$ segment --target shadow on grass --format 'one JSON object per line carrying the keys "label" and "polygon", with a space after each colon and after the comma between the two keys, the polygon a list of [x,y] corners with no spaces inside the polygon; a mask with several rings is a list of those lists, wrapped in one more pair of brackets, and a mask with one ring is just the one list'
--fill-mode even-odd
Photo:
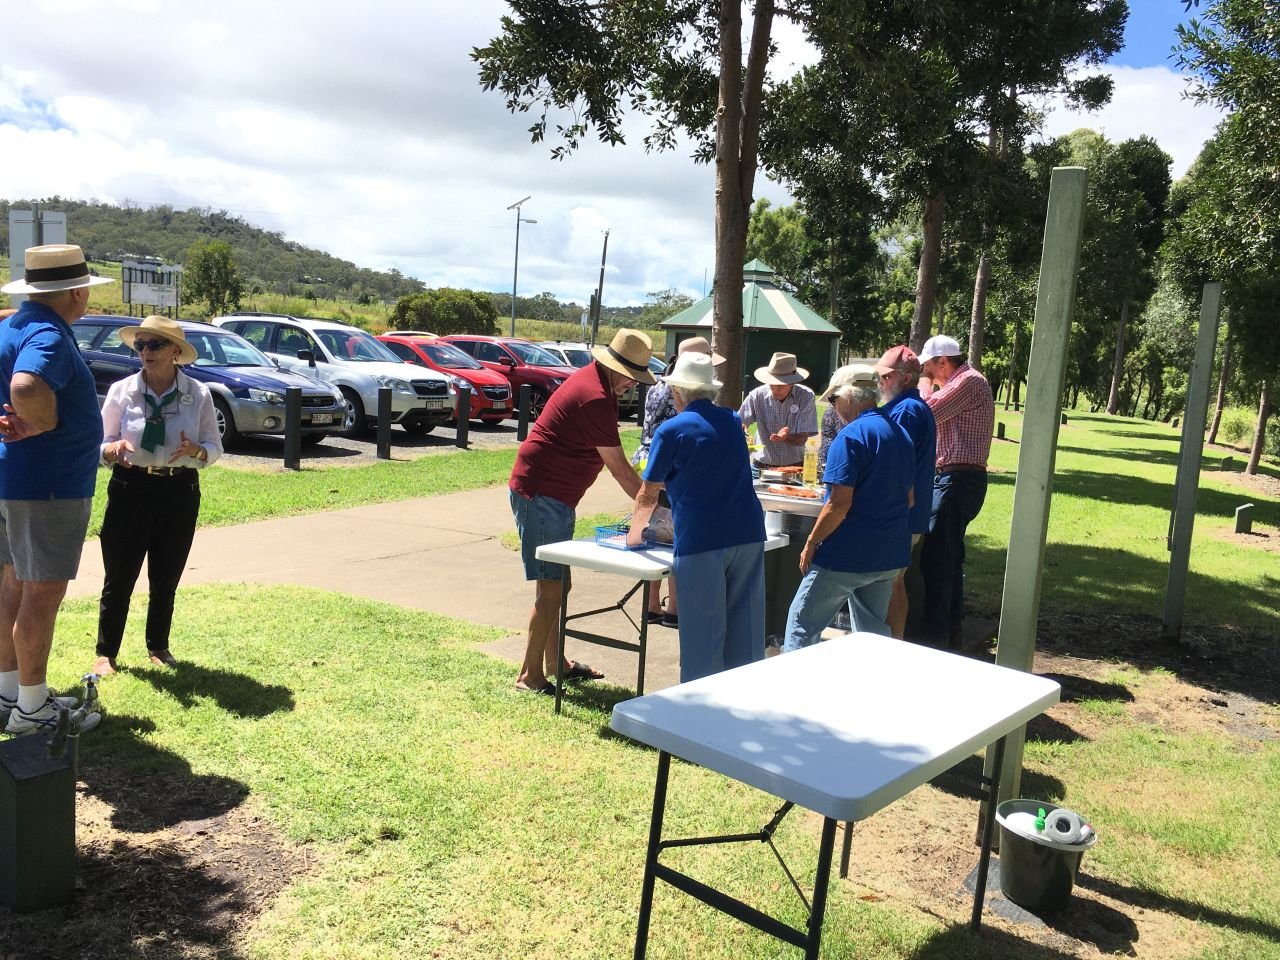
{"label": "shadow on grass", "polygon": [[[1113,448],[1081,446],[1059,443],[1058,450],[1089,456],[1108,457],[1130,462],[1140,462],[1149,464],[1176,467],[1180,459],[1177,451],[1153,450],[1149,448]],[[1221,472],[1221,455],[1206,454],[1201,457],[1200,474],[1215,474]]]}
{"label": "shadow on grass", "polygon": [[1110,880],[1091,876],[1082,873],[1076,878],[1079,886],[1136,908],[1174,914],[1197,923],[1206,923],[1280,943],[1280,927],[1259,918],[1243,916],[1217,909],[1203,903],[1191,901],[1133,887]]}
{"label": "shadow on grass", "polygon": [[[930,785],[954,796],[976,802],[982,799],[981,781],[983,770],[983,759],[981,755],[973,755],[929,781]],[[1065,784],[1056,777],[1025,769],[1022,773],[1020,791],[1023,796],[1040,799],[1057,800],[1065,798]],[[977,811],[974,816],[977,823]]]}
{"label": "shadow on grass", "polygon": [[239,717],[248,718],[261,718],[277,712],[293,710],[295,703],[292,691],[285,686],[265,684],[244,674],[226,670],[210,668],[184,661],[175,669],[154,669],[134,671],[133,675],[145,680],[159,690],[171,695],[185,707],[190,709],[200,698],[213,698],[222,710]]}
{"label": "shadow on grass", "polygon": [[128,833],[150,833],[184,821],[203,820],[222,815],[241,804],[249,794],[248,786],[238,780],[214,774],[195,774],[185,757],[148,741],[144,736],[155,731],[156,725],[150,720],[125,714],[109,714],[93,734],[86,734],[81,746],[79,777],[86,785],[86,792],[112,806],[111,826]]}
{"label": "shadow on grass", "polygon": [[1042,676],[1058,683],[1061,687],[1061,701],[1073,703],[1083,701],[1133,702],[1135,697],[1125,684],[1105,682],[1075,675],[1052,673],[1046,673]]}
{"label": "shadow on grass", "polygon": [[986,924],[977,932],[971,931],[966,924],[954,924],[931,936],[909,956],[909,960],[1064,960],[1074,958],[1076,954],[1036,944],[1015,934]]}

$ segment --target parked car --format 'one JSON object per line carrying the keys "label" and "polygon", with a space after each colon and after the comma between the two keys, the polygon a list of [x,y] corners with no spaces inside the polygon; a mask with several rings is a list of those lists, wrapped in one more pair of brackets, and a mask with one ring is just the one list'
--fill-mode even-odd
{"label": "parked car", "polygon": [[[302,390],[302,440],[305,445],[318,444],[326,435],[341,430],[347,407],[339,391],[317,380],[279,369],[264,354],[237,334],[208,324],[185,321],[178,321],[198,358],[184,369],[192,378],[209,386],[224,447],[233,447],[242,434],[283,435],[285,419],[285,390],[295,386]],[[101,403],[111,384],[141,369],[140,358],[119,337],[123,328],[140,325],[140,318],[108,315],[88,315],[72,326],[72,331],[95,378],[95,386]]]}
{"label": "parked car", "polygon": [[487,368],[505,376],[510,384],[513,398],[517,398],[522,385],[528,383],[531,388],[530,415],[535,420],[553,392],[574,372],[574,368],[562,365],[558,359],[537,345],[525,339],[474,335],[451,335],[438,338],[437,342],[449,343],[476,359]]}
{"label": "parked car", "polygon": [[370,333],[340,322],[284,315],[242,312],[217,318],[213,322],[244,337],[286,369],[330,383],[340,390],[348,407],[342,430],[345,436],[359,436],[376,422],[378,389],[385,386],[392,389],[391,410],[393,423],[399,423],[408,433],[425,434],[453,417],[456,406],[456,388],[447,377],[432,370],[408,367]]}
{"label": "parked car", "polygon": [[[536,344],[560,359],[567,365],[579,368],[592,362],[591,346],[585,343],[565,341],[546,341]],[[619,399],[619,412],[624,415],[635,415],[638,411],[638,386],[632,385]],[[649,362],[650,371],[656,376],[662,375],[667,367],[656,355]]]}
{"label": "parked car", "polygon": [[506,376],[491,370],[452,344],[441,341],[433,335],[396,332],[380,335],[377,339],[383,343],[402,361],[435,370],[454,379],[455,387],[469,386],[471,390],[469,419],[477,419],[487,424],[495,424],[511,416],[513,407],[511,389]]}

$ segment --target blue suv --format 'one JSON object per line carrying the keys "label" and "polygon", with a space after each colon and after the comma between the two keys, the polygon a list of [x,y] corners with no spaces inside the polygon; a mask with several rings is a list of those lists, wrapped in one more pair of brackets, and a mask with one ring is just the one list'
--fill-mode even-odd
{"label": "blue suv", "polygon": [[[318,380],[278,369],[265,355],[239,335],[212,325],[189,321],[178,321],[186,338],[198,353],[195,361],[183,368],[192,378],[205,384],[210,390],[224,447],[233,447],[242,434],[283,435],[285,418],[285,389],[298,386],[302,391],[302,440],[305,446],[319,443],[326,435],[342,431],[347,406],[340,393]],[[87,315],[71,326],[83,356],[94,375],[96,389],[101,403],[112,383],[138,372],[141,366],[138,356],[120,340],[122,328],[140,325],[140,318],[106,315]]]}

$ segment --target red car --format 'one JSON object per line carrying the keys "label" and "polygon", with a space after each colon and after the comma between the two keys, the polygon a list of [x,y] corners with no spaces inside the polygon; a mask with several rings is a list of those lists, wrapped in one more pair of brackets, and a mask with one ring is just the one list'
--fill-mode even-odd
{"label": "red car", "polygon": [[576,368],[563,366],[554,356],[534,343],[524,339],[460,334],[438,338],[435,342],[451,344],[474,358],[490,370],[505,376],[510,384],[513,399],[518,403],[518,392],[523,384],[528,383],[531,387],[530,415],[535,420],[551,394],[574,372]]}
{"label": "red car", "polygon": [[512,391],[507,378],[500,373],[492,371],[456,347],[433,336],[422,334],[390,333],[376,337],[403,361],[437,371],[457,381],[464,381],[471,389],[470,419],[477,419],[487,424],[495,424],[513,415]]}

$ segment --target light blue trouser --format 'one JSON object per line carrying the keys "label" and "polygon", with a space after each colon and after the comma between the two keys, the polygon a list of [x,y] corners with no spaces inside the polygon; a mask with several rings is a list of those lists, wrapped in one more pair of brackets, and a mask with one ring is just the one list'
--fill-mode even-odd
{"label": "light blue trouser", "polygon": [[789,610],[783,652],[790,652],[817,642],[841,606],[848,601],[854,630],[891,636],[886,618],[894,581],[900,569],[869,572],[845,572],[835,571],[811,564],[809,572],[801,582]]}
{"label": "light blue trouser", "polygon": [[681,683],[762,659],[764,655],[764,623],[765,605],[763,543],[755,543],[675,557],[673,567],[679,598],[679,628]]}

